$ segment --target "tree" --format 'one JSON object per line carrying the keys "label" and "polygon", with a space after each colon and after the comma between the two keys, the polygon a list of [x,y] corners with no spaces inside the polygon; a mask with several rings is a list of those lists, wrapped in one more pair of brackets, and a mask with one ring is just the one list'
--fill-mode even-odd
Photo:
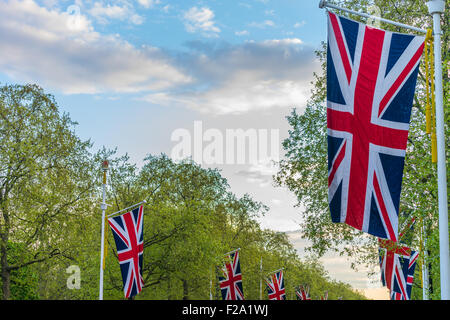
{"label": "tree", "polygon": [[[11,273],[58,256],[71,258],[71,245],[64,240],[67,227],[79,220],[83,216],[84,200],[89,199],[94,184],[91,178],[92,167],[89,149],[91,145],[89,141],[81,141],[72,130],[74,124],[67,114],[60,114],[54,98],[35,85],[6,85],[0,88],[0,262],[2,289],[2,299],[11,298]],[[15,243],[15,251],[10,250],[9,243]]]}
{"label": "tree", "polygon": [[[333,250],[352,257],[353,268],[363,264],[374,269],[378,264],[378,245],[375,237],[371,237],[346,225],[332,223],[328,209],[327,186],[326,97],[326,44],[324,43],[316,53],[318,58],[322,63],[322,73],[314,74],[313,89],[306,109],[302,112],[295,110],[286,118],[292,128],[289,132],[289,136],[283,143],[283,147],[286,152],[286,159],[280,162],[280,168],[275,180],[278,185],[285,186],[295,194],[299,204],[305,207],[301,227],[304,237],[313,242],[309,249],[320,256],[328,250]],[[434,273],[439,267],[438,260],[438,250],[437,223],[438,219],[437,200],[436,167],[431,162],[430,151],[430,139],[425,130],[425,79],[424,64],[422,63],[420,71],[412,113],[405,164],[400,207],[400,224],[413,216],[420,222],[417,229],[425,227],[428,246],[420,249],[431,251],[431,264]],[[384,18],[423,28],[430,27],[432,22],[424,1],[409,0],[401,1],[382,0],[366,1],[345,0],[347,1],[333,1],[340,6],[354,10],[366,12],[371,5],[376,5]],[[443,28],[442,46],[443,51],[445,118],[448,119],[450,101],[448,98],[450,94],[448,66],[449,56],[449,28]],[[418,231],[411,240],[411,245],[416,248],[420,248],[423,240]],[[406,32],[400,28],[382,22],[381,27],[389,31]],[[448,24],[450,16],[449,9],[450,4],[447,0],[443,23]],[[361,21],[362,17],[350,15],[352,19]],[[446,132],[448,128],[448,121],[446,121]],[[435,289],[434,297],[438,296]],[[415,269],[420,273],[420,268]]]}

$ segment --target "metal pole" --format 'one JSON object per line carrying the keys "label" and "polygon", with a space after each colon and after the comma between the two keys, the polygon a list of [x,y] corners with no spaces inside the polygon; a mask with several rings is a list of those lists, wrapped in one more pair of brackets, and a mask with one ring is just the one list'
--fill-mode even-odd
{"label": "metal pole", "polygon": [[116,212],[112,213],[107,216],[108,218],[113,216],[114,215],[115,215],[122,212],[134,207],[138,206],[142,204],[146,204],[147,203],[146,200],[144,200],[140,202],[126,208],[120,210]]}
{"label": "metal pole", "polygon": [[426,234],[424,226],[422,226],[422,233],[424,238],[423,249],[423,262],[422,269],[423,289],[423,300],[429,300],[429,288],[428,290],[429,284],[428,277],[429,277],[428,273],[428,269],[427,265],[428,261],[427,256],[427,241]]}
{"label": "metal pole", "polygon": [[262,300],[262,281],[263,271],[262,258],[261,256],[260,265],[260,300]]}
{"label": "metal pole", "polygon": [[397,22],[387,19],[376,16],[371,15],[364,13],[359,12],[344,8],[331,4],[324,0],[321,0],[319,4],[319,8],[323,8],[326,7],[344,11],[345,12],[361,16],[366,18],[373,19],[374,19],[391,24],[396,26],[405,28],[418,32],[426,34],[427,31],[423,29],[417,28],[412,26]]}
{"label": "metal pole", "polygon": [[441,34],[440,15],[445,11],[445,2],[442,0],[435,0],[427,2],[428,9],[433,18],[434,51],[435,79],[436,122],[437,154],[438,196],[439,220],[440,265],[441,295],[441,300],[450,300],[450,261],[449,244],[447,194],[446,167],[445,142],[443,99],[442,70],[441,51]]}
{"label": "metal pole", "polygon": [[212,287],[212,286],[213,270],[214,269],[210,270],[210,300],[213,300]]}
{"label": "metal pole", "polygon": [[103,280],[104,246],[104,242],[105,216],[105,212],[107,207],[106,202],[106,176],[109,164],[107,160],[106,160],[102,162],[103,174],[103,200],[101,206],[102,211],[101,238],[101,243],[100,264],[100,280],[99,287],[99,300],[103,300]]}

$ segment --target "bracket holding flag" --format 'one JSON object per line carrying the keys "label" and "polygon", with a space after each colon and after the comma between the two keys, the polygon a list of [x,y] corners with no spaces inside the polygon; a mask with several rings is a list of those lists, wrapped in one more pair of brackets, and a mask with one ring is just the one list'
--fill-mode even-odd
{"label": "bracket holding flag", "polygon": [[377,16],[371,15],[365,13],[359,12],[345,8],[340,7],[330,3],[324,0],[321,0],[319,4],[319,8],[330,8],[340,10],[349,13],[364,17],[369,19],[373,19],[388,23],[396,26],[405,28],[418,32],[426,34],[427,32],[426,30],[412,26],[397,22]]}

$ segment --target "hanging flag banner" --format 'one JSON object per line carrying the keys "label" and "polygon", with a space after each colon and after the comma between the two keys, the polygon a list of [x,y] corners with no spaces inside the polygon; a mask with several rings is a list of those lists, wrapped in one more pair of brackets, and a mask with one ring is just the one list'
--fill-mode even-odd
{"label": "hanging flag banner", "polygon": [[240,267],[239,254],[239,249],[238,249],[226,255],[223,268],[221,269],[223,276],[219,276],[219,283],[223,300],[244,300],[243,288],[242,283],[242,276]]}
{"label": "hanging flag banner", "polygon": [[379,245],[381,277],[382,284],[389,289],[392,300],[410,300],[415,268],[419,252],[389,240],[383,240],[379,239]]}
{"label": "hanging flag banner", "polygon": [[404,262],[402,266],[403,270],[403,274],[407,276],[406,280],[401,281],[406,283],[406,297],[404,294],[401,286],[397,282],[395,283],[392,291],[390,292],[391,300],[410,300],[411,298],[412,288],[414,277],[415,268],[419,252],[415,251],[411,251],[411,255],[409,260]]}
{"label": "hanging flag banner", "polygon": [[304,286],[300,286],[295,289],[295,292],[297,300],[311,300],[311,298],[309,296],[309,286],[306,290]]}
{"label": "hanging flag banner", "polygon": [[399,205],[404,163],[411,112],[420,60],[424,47],[424,37],[385,31],[328,12],[327,90],[328,175],[329,204],[332,221],[336,223],[344,223],[377,237],[397,241]]}
{"label": "hanging flag banner", "polygon": [[117,249],[118,258],[122,275],[123,287],[125,298],[130,298],[140,293],[144,284],[142,273],[143,257],[143,207],[142,205],[137,208],[124,214],[114,217],[108,219],[109,224],[113,233]]}
{"label": "hanging flag banner", "polygon": [[279,270],[272,273],[270,279],[265,279],[265,280],[267,287],[268,294],[269,300],[286,300],[286,294],[285,290],[284,281],[283,270]]}

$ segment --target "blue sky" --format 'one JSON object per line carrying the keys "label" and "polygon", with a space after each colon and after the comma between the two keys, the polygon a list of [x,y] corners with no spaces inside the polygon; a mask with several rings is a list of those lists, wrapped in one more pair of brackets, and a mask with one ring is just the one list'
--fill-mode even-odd
{"label": "blue sky", "polygon": [[[0,83],[37,83],[54,96],[62,110],[69,113],[78,124],[75,131],[84,139],[92,139],[95,147],[118,148],[119,154],[128,153],[132,161],[140,165],[147,154],[171,153],[178,142],[173,139],[174,133],[183,130],[194,136],[196,123],[201,123],[204,132],[210,129],[221,137],[229,130],[278,131],[277,141],[269,147],[283,154],[281,143],[288,135],[289,127],[285,118],[295,106],[300,113],[309,98],[314,72],[320,72],[320,65],[313,53],[326,38],[326,25],[325,12],[318,8],[318,1],[294,0],[211,0],[207,1],[131,0],[98,1],[89,0],[8,0],[0,2],[0,38],[2,45],[0,57]],[[271,165],[272,153],[255,162],[209,165],[220,169],[237,195],[247,194],[271,207],[269,213],[260,220],[262,226],[281,231],[292,231],[298,229],[302,208],[294,208],[295,198],[287,189],[273,187],[272,174],[276,173],[276,166]],[[351,272],[347,265],[345,278],[336,273],[336,277],[351,282]]]}

